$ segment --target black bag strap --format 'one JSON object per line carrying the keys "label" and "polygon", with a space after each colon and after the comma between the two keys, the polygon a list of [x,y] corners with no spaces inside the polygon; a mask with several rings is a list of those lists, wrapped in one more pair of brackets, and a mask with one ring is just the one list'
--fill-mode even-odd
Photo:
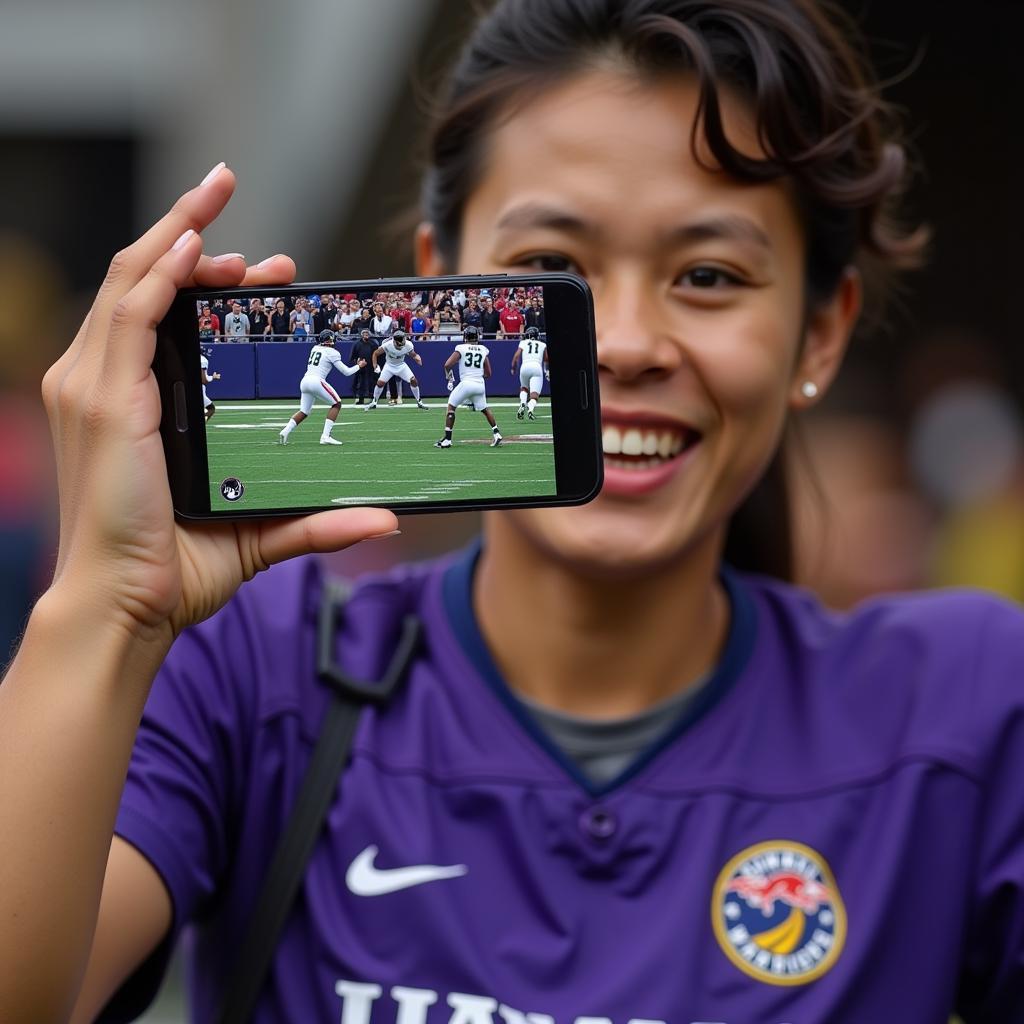
{"label": "black bag strap", "polygon": [[363,707],[367,704],[383,705],[388,701],[404,677],[420,639],[421,623],[415,615],[406,615],[402,621],[400,639],[382,679],[374,684],[353,679],[334,661],[334,640],[339,616],[349,596],[351,587],[341,581],[326,581],[319,615],[317,635],[318,675],[331,686],[331,698],[321,726],[321,730],[295,804],[273,856],[217,1018],[218,1024],[246,1024],[251,1018],[282,929],[290,911],[346,761]]}

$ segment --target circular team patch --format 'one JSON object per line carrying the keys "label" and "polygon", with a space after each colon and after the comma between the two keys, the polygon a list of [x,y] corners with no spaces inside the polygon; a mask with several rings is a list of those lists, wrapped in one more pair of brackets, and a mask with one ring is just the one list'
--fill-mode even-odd
{"label": "circular team patch", "polygon": [[743,972],[761,982],[778,985],[803,985],[821,976],[833,966],[842,950],[846,931],[845,908],[830,869],[822,857],[810,847],[794,842],[783,840],[756,844],[738,853],[721,871],[714,886],[711,911],[714,934],[725,955]]}

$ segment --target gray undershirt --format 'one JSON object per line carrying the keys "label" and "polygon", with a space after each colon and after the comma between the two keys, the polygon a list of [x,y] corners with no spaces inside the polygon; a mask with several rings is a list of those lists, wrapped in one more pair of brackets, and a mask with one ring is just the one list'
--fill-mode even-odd
{"label": "gray undershirt", "polygon": [[710,678],[710,673],[666,700],[637,715],[609,720],[599,720],[563,713],[538,704],[520,695],[516,695],[549,739],[575,764],[589,781],[601,785],[608,783],[624,771],[632,762],[666,734],[681,717]]}

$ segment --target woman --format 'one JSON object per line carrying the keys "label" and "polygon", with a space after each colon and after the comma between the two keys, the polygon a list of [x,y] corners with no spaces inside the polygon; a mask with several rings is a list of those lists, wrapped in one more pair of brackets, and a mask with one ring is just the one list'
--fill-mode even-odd
{"label": "woman", "polygon": [[[435,133],[417,242],[420,272],[576,270],[589,278],[596,298],[607,485],[590,506],[488,515],[481,547],[452,561],[365,583],[351,600],[336,654],[357,678],[379,679],[403,615],[419,616],[425,640],[387,708],[367,712],[261,996],[256,1020],[487,1024],[538,1021],[942,1022],[955,1005],[967,1021],[1016,1021],[1024,1016],[1020,668],[1024,630],[1018,611],[976,594],[891,598],[839,618],[790,586],[780,443],[790,415],[814,403],[834,379],[861,302],[858,264],[895,265],[915,257],[920,241],[895,227],[893,200],[903,185],[903,161],[891,117],[841,32],[806,0],[505,0],[478,27],[461,60]],[[54,586],[40,601],[0,696],[2,1019],[88,1018],[114,996],[107,1019],[124,1019],[148,998],[177,931],[196,919],[194,1018],[210,1020],[321,718],[324,698],[311,667],[320,574],[309,560],[275,569],[230,595],[267,563],[391,530],[389,513],[357,509],[260,527],[176,528],[168,510],[149,369],[153,324],[183,284],[283,283],[293,270],[282,256],[253,268],[201,258],[197,236],[226,203],[235,179],[222,168],[114,263],[83,331],[44,382],[62,476],[62,540]],[[111,372],[134,399],[109,412],[98,388]],[[629,453],[636,439],[660,452],[641,461]]]}
{"label": "woman", "polygon": [[312,319],[307,299],[300,297],[296,299],[295,306],[290,315],[289,326],[292,340],[298,342],[305,342],[308,338]]}

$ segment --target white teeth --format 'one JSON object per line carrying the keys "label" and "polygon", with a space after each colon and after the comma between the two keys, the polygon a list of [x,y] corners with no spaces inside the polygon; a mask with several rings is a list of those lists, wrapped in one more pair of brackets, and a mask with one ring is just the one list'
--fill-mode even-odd
{"label": "white teeth", "polygon": [[621,450],[623,455],[640,456],[643,452],[643,437],[641,433],[638,429],[628,429],[623,437]]}
{"label": "white teeth", "polygon": [[602,432],[603,451],[606,456],[624,455],[635,457],[628,462],[631,467],[646,465],[640,457],[646,457],[667,460],[680,454],[686,446],[686,435],[672,430],[656,430],[631,427],[622,429],[614,425],[605,425]]}

